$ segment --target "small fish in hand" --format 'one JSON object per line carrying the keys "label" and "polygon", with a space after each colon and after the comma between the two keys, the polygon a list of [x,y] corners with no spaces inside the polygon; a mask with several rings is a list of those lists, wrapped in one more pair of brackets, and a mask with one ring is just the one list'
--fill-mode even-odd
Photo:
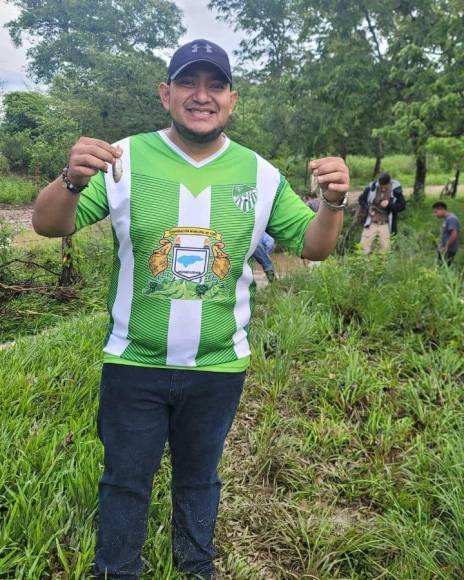
{"label": "small fish in hand", "polygon": [[314,170],[311,174],[311,180],[310,191],[315,194],[319,194],[321,190],[321,188],[317,178],[317,174],[314,173]]}
{"label": "small fish in hand", "polygon": [[[121,180],[123,174],[122,157],[117,157],[114,162],[112,166],[112,173],[114,182],[117,183]],[[117,147],[120,152],[123,153],[123,152],[122,148],[118,145]]]}

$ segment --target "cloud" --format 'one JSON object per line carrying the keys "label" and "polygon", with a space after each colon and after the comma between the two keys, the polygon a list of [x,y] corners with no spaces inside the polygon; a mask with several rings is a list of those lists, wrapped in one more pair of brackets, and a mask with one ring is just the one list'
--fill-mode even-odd
{"label": "cloud", "polygon": [[218,44],[226,50],[229,54],[232,65],[236,60],[232,54],[238,47],[242,36],[238,33],[234,32],[233,28],[223,22],[216,20],[214,12],[210,11],[207,7],[207,0],[176,0],[176,4],[184,11],[184,25],[187,29],[187,33],[181,38],[181,43],[185,43],[198,38],[204,38]]}

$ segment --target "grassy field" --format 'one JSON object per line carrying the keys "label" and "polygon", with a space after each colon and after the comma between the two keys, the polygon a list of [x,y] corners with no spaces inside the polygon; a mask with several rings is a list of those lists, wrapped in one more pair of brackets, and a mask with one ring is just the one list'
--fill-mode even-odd
{"label": "grassy field", "polygon": [[[230,435],[222,465],[223,499],[217,534],[221,579],[346,579],[457,580],[464,577],[464,486],[463,467],[464,389],[462,265],[454,271],[436,268],[433,245],[439,228],[427,202],[422,208],[410,208],[403,214],[396,248],[389,257],[375,256],[369,261],[357,253],[330,259],[315,270],[302,269],[259,294],[252,339],[254,354],[237,420]],[[18,339],[16,347],[0,351],[0,577],[12,579],[90,579],[97,513],[97,483],[101,473],[102,450],[97,438],[95,424],[105,318],[103,311],[104,287],[109,265],[109,248],[96,236],[84,236],[79,243],[82,292],[90,292],[90,304],[30,303],[28,309],[56,314],[37,325],[13,323],[10,330]],[[169,463],[167,455],[155,482],[148,539],[144,551],[146,579],[177,579],[170,562],[169,521]],[[463,218],[463,205],[456,200],[452,208]],[[3,313],[2,321],[10,320],[10,311]]]}
{"label": "grassy field", "polygon": [[32,202],[35,198],[37,194],[37,190],[34,184],[31,180],[14,176],[0,176],[0,203],[21,205],[22,204],[26,204]]}

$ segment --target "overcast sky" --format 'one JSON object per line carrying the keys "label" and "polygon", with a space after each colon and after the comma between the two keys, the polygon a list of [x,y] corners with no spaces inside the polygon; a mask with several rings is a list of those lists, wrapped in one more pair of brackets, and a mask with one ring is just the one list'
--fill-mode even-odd
{"label": "overcast sky", "polygon": [[[207,0],[175,0],[177,5],[184,11],[183,23],[188,32],[181,38],[181,43],[190,41],[196,38],[206,38],[221,45],[229,54],[233,64],[234,58],[231,52],[237,48],[241,37],[225,24],[216,20],[213,13],[207,9]],[[15,48],[10,39],[8,30],[3,27],[7,22],[15,18],[18,12],[16,8],[8,4],[4,0],[0,0],[0,81],[2,90],[18,90],[33,88],[32,82],[25,76],[25,48]]]}

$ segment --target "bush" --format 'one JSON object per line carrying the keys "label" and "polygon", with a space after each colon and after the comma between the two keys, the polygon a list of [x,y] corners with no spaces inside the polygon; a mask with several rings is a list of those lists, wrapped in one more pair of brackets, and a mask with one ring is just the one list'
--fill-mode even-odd
{"label": "bush", "polygon": [[10,170],[8,159],[2,154],[0,152],[0,175],[4,176],[8,174]]}
{"label": "bush", "polygon": [[29,203],[34,200],[37,194],[35,186],[31,181],[24,178],[11,176],[9,177],[4,177],[0,178],[0,203],[13,204],[17,204],[17,205]]}
{"label": "bush", "polygon": [[22,172],[26,170],[29,165],[31,158],[31,147],[33,141],[29,130],[25,130],[14,134],[8,134],[4,135],[0,146],[2,155],[7,159],[11,171],[18,171]]}

